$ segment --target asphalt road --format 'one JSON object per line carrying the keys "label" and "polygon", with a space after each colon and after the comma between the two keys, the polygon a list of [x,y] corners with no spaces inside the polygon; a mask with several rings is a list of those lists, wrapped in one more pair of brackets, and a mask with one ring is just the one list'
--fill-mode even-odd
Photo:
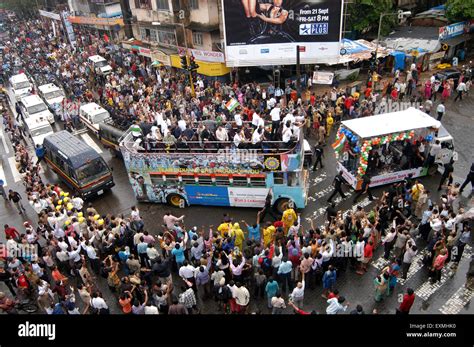
{"label": "asphalt road", "polygon": [[[474,293],[463,288],[471,249],[466,247],[465,256],[456,272],[448,271],[444,274],[441,282],[434,286],[429,284],[426,269],[413,265],[407,281],[398,285],[393,295],[381,303],[375,303],[373,279],[384,267],[381,251],[380,247],[376,252],[368,273],[363,276],[358,276],[352,271],[340,274],[336,286],[353,308],[358,304],[362,305],[367,313],[376,308],[379,313],[394,313],[398,297],[408,286],[416,290],[417,298],[411,313],[474,313],[474,309],[468,305]],[[128,214],[132,205],[138,206],[145,221],[146,228],[153,233],[159,232],[164,212],[170,211],[175,215],[185,215],[186,226],[219,225],[224,213],[230,214],[236,221],[245,220],[251,224],[256,218],[256,210],[245,208],[227,208],[196,206],[180,209],[162,205],[142,203],[137,204],[121,159],[115,157],[97,141],[91,133],[85,133],[78,136],[97,150],[106,160],[112,169],[116,186],[104,195],[92,201],[100,213]],[[455,181],[463,182],[473,161],[474,127],[473,117],[474,99],[472,95],[463,101],[455,104],[447,102],[447,112],[443,120],[444,125],[454,138],[459,158],[455,165]],[[335,156],[329,144],[325,149],[324,167],[311,175],[310,196],[308,206],[300,212],[304,226],[308,227],[311,219],[317,225],[324,224],[324,212],[327,206],[326,199],[332,191],[331,183],[335,174]],[[7,189],[14,189],[24,194],[24,188],[19,181],[22,179],[14,167],[14,154],[10,144],[2,129],[0,145],[1,155],[0,178],[7,182]],[[10,204],[0,201],[0,224],[8,223],[21,229],[23,219]],[[325,312],[326,302],[321,297],[322,288],[317,286],[315,290],[306,290],[305,308]],[[437,199],[438,195],[436,188],[439,181],[439,175],[422,178],[422,183],[432,191],[432,198]],[[98,281],[113,312],[119,312],[116,301],[103,280]],[[342,201],[336,198],[338,208],[344,211],[356,208],[352,201],[353,192],[348,190],[348,197]],[[266,300],[251,298],[251,310],[267,313]],[[200,307],[203,313],[216,313],[216,306],[213,301],[208,301]],[[42,163],[46,180],[54,184],[59,178]],[[466,188],[460,203],[463,206],[471,206],[470,188]],[[27,220],[37,221],[33,210],[27,206]],[[371,207],[371,202],[367,199],[361,199],[357,205]],[[381,195],[383,187],[374,190],[375,196]],[[5,241],[3,232],[0,241]],[[61,126],[56,124],[57,130]]]}

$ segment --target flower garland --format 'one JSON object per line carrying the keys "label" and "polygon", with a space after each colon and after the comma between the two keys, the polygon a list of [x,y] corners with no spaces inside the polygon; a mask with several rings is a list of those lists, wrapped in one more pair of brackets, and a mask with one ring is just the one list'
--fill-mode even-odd
{"label": "flower garland", "polygon": [[[372,145],[386,144],[398,141],[402,141],[408,139],[412,139],[415,135],[415,130],[410,130],[412,131],[401,132],[397,134],[392,134],[380,137],[376,137],[365,141],[360,149],[361,154],[359,159],[358,176],[364,176],[367,170],[369,153],[372,149]],[[431,141],[433,137],[429,136],[425,139],[428,141]],[[358,152],[358,147],[356,147],[354,151]]]}

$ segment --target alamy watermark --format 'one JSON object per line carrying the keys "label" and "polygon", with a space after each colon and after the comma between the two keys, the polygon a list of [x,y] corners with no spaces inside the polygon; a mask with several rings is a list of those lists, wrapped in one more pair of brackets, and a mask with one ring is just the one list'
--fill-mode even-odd
{"label": "alamy watermark", "polygon": [[389,99],[383,98],[380,102],[376,104],[374,111],[374,114],[380,114],[396,112],[407,110],[407,109],[412,108],[420,109],[422,105],[418,102],[402,101],[395,101],[391,99]]}
{"label": "alamy watermark", "polygon": [[39,252],[38,251],[38,245],[34,244],[18,244],[11,246],[4,244],[0,244],[0,257],[20,258],[31,260],[37,260]]}

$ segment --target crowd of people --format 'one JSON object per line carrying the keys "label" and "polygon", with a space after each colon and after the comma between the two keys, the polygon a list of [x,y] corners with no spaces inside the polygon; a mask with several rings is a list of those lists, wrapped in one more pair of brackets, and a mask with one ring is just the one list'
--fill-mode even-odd
{"label": "crowd of people", "polygon": [[[0,292],[0,308],[7,313],[16,313],[16,299],[23,298],[36,301],[42,312],[50,314],[110,314],[110,297],[114,298],[123,314],[194,314],[215,307],[222,313],[287,313],[288,306],[297,314],[319,313],[310,308],[315,304],[304,298],[308,292],[320,291],[327,305],[326,314],[342,313],[349,308],[352,314],[370,313],[360,304],[349,303],[337,288],[339,275],[350,270],[365,277],[378,246],[382,248],[388,265],[374,278],[374,300],[378,303],[394,293],[399,278],[407,278],[413,260],[422,247],[426,248],[425,264],[426,274],[435,282],[440,280],[443,269],[458,264],[471,237],[471,230],[466,212],[458,206],[461,185],[448,181],[447,192],[436,201],[420,182],[409,178],[391,186],[376,201],[375,207],[368,209],[359,206],[355,211],[344,214],[331,203],[326,212],[327,224],[304,228],[298,214],[289,207],[281,217],[270,214],[271,221],[265,221],[266,209],[259,212],[255,221],[237,221],[227,214],[213,226],[192,226],[184,218],[165,213],[162,226],[146,226],[135,205],[127,216],[100,212],[79,197],[71,196],[57,185],[43,182],[39,166],[21,142],[22,126],[9,114],[4,112],[3,119],[15,150],[18,170],[23,176],[25,193],[11,191],[3,196],[16,205],[20,214],[26,213],[20,197],[25,196],[38,218],[21,226],[4,225],[6,240],[0,259],[0,279],[8,288],[11,295]],[[377,99],[369,83],[364,95],[335,89],[318,97],[310,89],[299,96],[295,89],[284,90],[271,86],[264,88],[255,83],[244,85],[198,80],[195,97],[183,75],[164,69],[156,69],[133,53],[120,50],[114,53],[107,50],[105,42],[91,34],[78,32],[76,52],[59,38],[53,39],[41,20],[29,20],[9,28],[13,39],[7,51],[9,58],[35,61],[35,68],[56,76],[66,91],[69,99],[100,102],[107,109],[116,123],[125,128],[138,125],[139,140],[146,139],[148,150],[161,141],[170,148],[181,143],[229,143],[239,148],[250,146],[260,148],[265,141],[288,142],[297,141],[301,131],[316,137],[318,146],[325,145],[334,125],[343,119],[369,116],[374,113]],[[87,63],[87,56],[100,53],[110,61],[114,73],[98,77]],[[409,288],[396,312],[408,314],[415,298],[413,289]],[[77,114],[62,106],[62,120],[67,124],[78,125]],[[384,88],[383,95],[389,97],[404,86],[395,75],[393,86]],[[229,112],[224,104],[234,97],[240,104],[237,112]],[[265,299],[268,311],[257,310],[251,303]],[[113,296],[103,294],[99,278],[103,279]],[[406,95],[421,95],[416,87]]]}

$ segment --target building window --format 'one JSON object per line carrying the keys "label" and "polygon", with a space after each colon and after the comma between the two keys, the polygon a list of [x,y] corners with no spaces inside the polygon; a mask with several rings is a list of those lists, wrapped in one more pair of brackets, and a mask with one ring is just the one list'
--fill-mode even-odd
{"label": "building window", "polygon": [[150,32],[150,41],[155,42],[159,41],[158,40],[158,34],[157,30],[151,29]]}
{"label": "building window", "polygon": [[169,11],[169,4],[168,0],[156,0],[157,8],[158,10]]}
{"label": "building window", "polygon": [[158,41],[157,39],[158,42],[163,44],[175,46],[177,45],[175,31],[172,29],[166,29],[162,28],[158,30],[157,29]]}
{"label": "building window", "polygon": [[152,8],[151,4],[151,0],[135,0],[135,7],[138,9],[146,9],[151,10]]}
{"label": "building window", "polygon": [[192,36],[193,38],[193,45],[202,46],[203,44],[203,37],[202,33],[197,32],[193,32]]}
{"label": "building window", "polygon": [[187,0],[190,2],[188,2],[189,4],[189,8],[192,10],[198,10],[199,8],[199,0]]}
{"label": "building window", "polygon": [[150,39],[150,29],[145,28],[141,27],[140,28],[140,34],[141,40],[145,41],[149,41]]}

